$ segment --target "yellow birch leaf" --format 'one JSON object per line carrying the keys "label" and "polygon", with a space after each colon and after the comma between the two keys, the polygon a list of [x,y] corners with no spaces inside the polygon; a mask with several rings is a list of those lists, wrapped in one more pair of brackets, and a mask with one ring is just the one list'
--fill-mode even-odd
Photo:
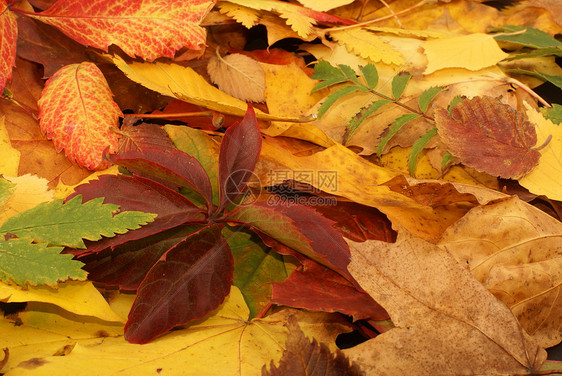
{"label": "yellow birch leaf", "polygon": [[348,51],[361,57],[369,59],[375,62],[381,61],[386,64],[402,65],[404,61],[402,54],[396,50],[387,42],[380,38],[372,32],[364,29],[354,28],[351,29],[331,31],[330,36],[339,44],[345,46]]}
{"label": "yellow birch leaf", "polygon": [[32,208],[43,202],[49,201],[53,199],[53,191],[48,190],[48,180],[27,174],[19,177],[3,177],[16,185],[12,194],[0,209],[0,224],[4,223],[9,218],[19,213]]}
{"label": "yellow birch leaf", "polygon": [[[77,327],[75,323],[56,316],[31,312],[19,313],[23,325],[15,326],[5,319],[0,322],[0,331],[7,336],[2,346],[10,348],[10,357],[4,370],[6,376],[28,375],[56,375],[62,372],[76,376],[91,376],[94,372],[97,376],[122,375],[140,376],[157,374],[178,375],[186,374],[201,376],[227,375],[260,376],[263,365],[268,364],[271,360],[278,361],[282,354],[288,331],[284,324],[289,314],[295,314],[302,330],[309,336],[330,343],[331,350],[335,348],[335,335],[349,330],[347,325],[334,315],[322,313],[299,312],[295,310],[284,310],[262,319],[248,321],[249,311],[239,290],[233,287],[230,295],[216,311],[196,323],[169,333],[150,343],[141,345],[127,343],[121,334],[116,334],[118,328],[122,333],[123,327],[95,325],[88,324]],[[70,347],[64,356],[52,355],[56,350],[66,346]],[[33,362],[41,364],[35,367],[25,367]]]}
{"label": "yellow birch leaf", "polygon": [[534,123],[537,135],[537,145],[541,145],[545,143],[550,136],[551,138],[548,144],[540,150],[541,156],[539,163],[531,172],[519,179],[519,183],[526,188],[532,193],[539,195],[545,195],[551,199],[561,201],[562,199],[562,126],[554,124],[551,120],[545,119],[541,113],[535,110],[525,103],[527,109],[526,113],[530,122]]}
{"label": "yellow birch leaf", "polygon": [[7,303],[22,302],[36,302],[52,304],[57,306],[71,313],[78,315],[95,317],[105,321],[114,321],[123,322],[125,319],[117,315],[110,307],[99,291],[95,288],[91,282],[69,281],[58,283],[56,290],[47,286],[29,286],[29,288],[23,288],[19,286],[10,285],[0,282],[0,301]]}
{"label": "yellow birch leaf", "polygon": [[[190,68],[181,66],[177,64],[151,63],[142,63],[134,62],[129,64],[117,56],[112,59],[116,66],[126,74],[128,78],[152,90],[171,97],[177,98],[186,102],[224,113],[240,116],[244,116],[247,108],[246,102],[237,99],[223,92],[207,82],[203,77]],[[277,116],[273,114],[267,114],[255,108],[256,116],[261,119],[298,121],[300,118]]]}
{"label": "yellow birch leaf", "polygon": [[12,147],[10,140],[9,135],[5,126],[5,118],[3,115],[0,119],[0,174],[5,175],[13,176],[17,176],[21,153],[16,149]]}
{"label": "yellow birch leaf", "polygon": [[68,65],[60,69],[47,81],[39,99],[38,104],[40,110],[39,115],[41,129],[48,139],[52,140],[58,153],[64,148],[67,157],[73,162],[92,170],[105,168],[109,166],[108,162],[101,159],[104,152],[108,147],[111,154],[117,151],[119,135],[110,128],[118,128],[121,112],[118,106],[113,100],[113,95],[104,76],[94,63],[84,61],[84,63]]}
{"label": "yellow birch leaf", "polygon": [[423,47],[428,60],[428,65],[424,73],[429,74],[444,68],[464,68],[473,71],[492,66],[509,56],[500,49],[496,41],[490,35],[478,33],[454,37],[430,40],[423,43]]}
{"label": "yellow birch leaf", "polygon": [[257,24],[259,20],[259,12],[255,10],[241,5],[235,4],[228,2],[221,1],[217,5],[220,12],[232,18],[244,26],[249,29]]}

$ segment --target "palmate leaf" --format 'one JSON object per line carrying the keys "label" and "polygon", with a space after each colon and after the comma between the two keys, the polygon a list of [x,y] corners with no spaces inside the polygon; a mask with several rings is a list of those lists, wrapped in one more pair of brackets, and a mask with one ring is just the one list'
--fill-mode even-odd
{"label": "palmate leaf", "polygon": [[112,204],[102,204],[103,198],[95,199],[81,205],[81,200],[78,196],[63,204],[63,200],[56,200],[44,203],[10,218],[0,227],[0,234],[10,233],[20,238],[39,243],[76,248],[86,248],[83,239],[95,241],[101,239],[102,236],[109,237],[124,233],[132,229],[136,229],[143,225],[153,221],[156,216],[155,214],[140,212],[122,212],[115,214],[119,207]]}
{"label": "palmate leaf", "polygon": [[47,247],[46,244],[34,244],[28,239],[12,239],[7,241],[0,241],[0,280],[7,282],[13,282],[21,286],[46,284],[55,287],[58,281],[63,281],[69,279],[75,279],[84,280],[86,277],[86,272],[81,269],[83,263],[72,259],[72,255],[61,255],[62,247]]}
{"label": "palmate leaf", "polygon": [[231,252],[226,241],[222,238],[219,225],[213,225],[190,236],[165,253],[157,263],[150,270],[137,291],[137,296],[129,314],[129,318],[125,330],[125,336],[128,341],[134,343],[146,343],[176,326],[181,325],[202,317],[220,305],[230,291],[232,280],[233,260]]}

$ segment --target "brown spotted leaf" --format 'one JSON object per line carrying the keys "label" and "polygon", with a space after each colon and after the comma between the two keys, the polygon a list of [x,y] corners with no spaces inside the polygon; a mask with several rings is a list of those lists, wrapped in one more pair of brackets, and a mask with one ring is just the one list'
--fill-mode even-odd
{"label": "brown spotted leaf", "polygon": [[435,119],[440,137],[454,156],[458,157],[463,164],[489,174],[506,178],[518,179],[526,174],[539,163],[540,153],[536,150],[530,149],[535,146],[537,137],[534,125],[527,120],[523,114],[493,98],[486,96],[465,100],[452,108],[452,117],[444,108],[436,108]]}
{"label": "brown spotted leaf", "polygon": [[107,167],[107,162],[102,161],[102,155],[107,147],[110,153],[115,152],[118,146],[118,134],[112,131],[110,127],[117,127],[121,111],[113,99],[113,95],[103,75],[94,63],[86,62],[79,64],[74,64],[63,67],[48,80],[41,94],[38,104],[40,110],[39,114],[41,130],[48,138],[53,140],[57,153],[64,149],[68,158],[79,165],[91,169],[102,169]]}

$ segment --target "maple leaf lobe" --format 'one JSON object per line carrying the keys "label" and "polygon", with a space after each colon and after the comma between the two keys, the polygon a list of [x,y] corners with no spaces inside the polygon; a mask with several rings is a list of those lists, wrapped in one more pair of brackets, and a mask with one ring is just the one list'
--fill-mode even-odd
{"label": "maple leaf lobe", "polygon": [[523,114],[515,110],[510,106],[490,97],[484,96],[466,100],[453,107],[451,116],[444,108],[436,108],[435,115],[436,124],[442,141],[446,144],[450,152],[461,160],[463,164],[481,171],[504,178],[518,179],[526,174],[539,163],[540,153],[531,149],[536,143],[537,138],[534,125],[527,120]]}

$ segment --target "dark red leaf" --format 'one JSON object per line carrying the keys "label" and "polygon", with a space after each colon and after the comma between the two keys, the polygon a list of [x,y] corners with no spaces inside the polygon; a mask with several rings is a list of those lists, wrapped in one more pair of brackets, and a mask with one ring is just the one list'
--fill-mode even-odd
{"label": "dark red leaf", "polygon": [[143,238],[188,222],[201,222],[204,218],[204,214],[185,197],[152,180],[139,177],[132,177],[121,175],[101,175],[98,180],[94,180],[76,187],[75,192],[66,199],[68,200],[81,193],[84,202],[104,195],[104,203],[120,205],[120,211],[140,211],[158,214],[154,221],[140,228],[112,238],[106,238],[94,243],[90,243],[87,250],[68,250],[64,252],[82,256],[92,253],[130,241]]}
{"label": "dark red leaf", "polygon": [[212,190],[209,178],[200,163],[193,157],[177,149],[169,150],[164,150],[156,148],[147,148],[142,151],[128,151],[124,153],[112,155],[108,156],[109,161],[132,170],[170,182],[197,192],[206,201],[209,206],[212,198]]}
{"label": "dark red leaf", "polygon": [[283,283],[273,283],[273,290],[271,302],[296,308],[301,308],[314,311],[339,312],[353,317],[355,321],[361,319],[385,320],[389,317],[386,311],[367,294],[358,290],[347,280],[332,270],[309,260],[304,262],[305,267],[294,271]]}
{"label": "dark red leaf", "polygon": [[453,155],[459,158],[462,163],[468,166],[495,176],[506,178],[518,179],[527,173],[538,164],[540,153],[536,150],[530,149],[535,146],[537,138],[535,128],[526,118],[524,114],[517,111],[510,106],[490,97],[476,97],[469,100],[465,100],[453,107],[451,116],[444,108],[436,108],[435,119],[439,134],[442,140]]}
{"label": "dark red leaf", "polygon": [[137,291],[137,296],[129,314],[128,322],[125,327],[125,338],[132,343],[146,343],[178,325],[186,324],[205,315],[219,306],[230,291],[233,273],[233,259],[228,245],[221,235],[220,226],[216,225],[204,229],[188,237],[164,254],[149,272]]}
{"label": "dark red leaf", "polygon": [[243,192],[259,158],[262,140],[254,110],[249,104],[246,114],[240,123],[236,123],[229,127],[226,131],[220,146],[219,157],[219,174],[220,202],[218,212],[222,211],[228,205],[235,202],[236,198]]}
{"label": "dark red leaf", "polygon": [[269,372],[264,365],[262,371],[262,376],[343,376],[359,376],[364,374],[355,363],[351,363],[343,353],[337,348],[335,352],[331,352],[327,345],[323,343],[318,343],[315,339],[309,340],[301,330],[295,317],[290,315],[287,326],[289,334],[286,343],[286,348],[280,361],[278,368],[272,360]]}
{"label": "dark red leaf", "polygon": [[142,123],[138,125],[134,126],[132,124],[136,118],[126,117],[120,130],[125,134],[120,139],[118,153],[121,153],[129,151],[140,151],[149,148],[156,148],[171,151],[176,148],[166,132],[159,125],[147,123]]}
{"label": "dark red leaf", "polygon": [[238,206],[227,214],[227,220],[249,224],[259,232],[263,232],[270,237],[306,256],[311,259],[336,271],[353,282],[353,279],[347,269],[350,259],[350,253],[349,248],[342,235],[333,227],[334,221],[325,218],[313,209],[308,207],[297,205],[280,205],[271,206],[266,203],[259,203],[254,205]]}

